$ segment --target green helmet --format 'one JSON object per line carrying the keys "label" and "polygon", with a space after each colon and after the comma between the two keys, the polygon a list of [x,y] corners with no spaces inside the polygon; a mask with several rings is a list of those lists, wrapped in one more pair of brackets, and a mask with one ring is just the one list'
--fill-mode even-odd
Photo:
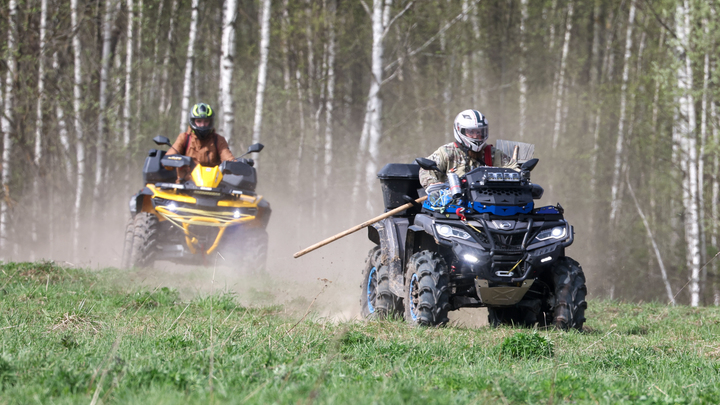
{"label": "green helmet", "polygon": [[[208,104],[202,103],[198,103],[192,107],[189,113],[189,125],[199,139],[205,139],[213,132],[214,126],[214,111]],[[209,124],[205,126],[197,126],[195,122],[196,119],[209,119]]]}

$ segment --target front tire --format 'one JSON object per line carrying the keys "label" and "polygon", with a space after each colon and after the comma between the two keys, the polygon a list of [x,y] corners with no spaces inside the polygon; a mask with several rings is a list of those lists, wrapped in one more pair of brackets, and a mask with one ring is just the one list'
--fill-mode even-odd
{"label": "front tire", "polygon": [[578,330],[582,330],[585,321],[584,312],[587,307],[585,299],[587,292],[584,273],[579,263],[568,257],[563,257],[556,262],[552,269],[553,279],[555,287],[555,304],[553,310],[553,324],[560,329],[567,330],[571,328]]}
{"label": "front tire", "polygon": [[410,259],[406,273],[405,296],[405,318],[411,325],[437,326],[446,324],[449,320],[447,315],[450,307],[449,302],[449,276],[445,262],[437,253],[425,250],[414,254]]}
{"label": "front tire", "polygon": [[374,246],[369,253],[362,273],[363,281],[361,285],[361,294],[360,301],[362,318],[371,319],[385,319],[390,316],[402,316],[402,308],[398,298],[390,291],[390,278],[388,266],[382,264],[380,259],[381,255],[381,250],[379,246]]}
{"label": "front tire", "polygon": [[121,268],[126,268],[130,267],[130,262],[132,254],[134,237],[134,219],[135,218],[131,217],[126,225],[124,242],[121,260]]}
{"label": "front tire", "polygon": [[129,264],[132,267],[152,267],[154,264],[158,246],[157,241],[159,234],[159,221],[156,215],[146,212],[141,212],[136,215],[134,221],[134,234]]}

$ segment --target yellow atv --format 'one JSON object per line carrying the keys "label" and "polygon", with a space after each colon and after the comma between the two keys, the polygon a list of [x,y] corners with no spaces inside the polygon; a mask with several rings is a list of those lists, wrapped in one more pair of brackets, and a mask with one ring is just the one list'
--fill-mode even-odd
{"label": "yellow atv", "polygon": [[[270,206],[263,197],[255,193],[257,178],[253,160],[241,158],[249,153],[260,152],[263,148],[263,144],[257,143],[250,146],[245,154],[233,161],[227,161],[215,167],[206,167],[199,164],[192,168],[191,180],[177,182],[177,169],[195,165],[190,157],[182,155],[166,155],[166,151],[150,149],[143,168],[143,180],[145,187],[131,198],[129,203],[131,216],[126,228],[122,260],[122,267],[150,267],[159,259],[185,264],[211,264],[216,262],[228,265],[245,267],[251,271],[262,271],[266,261],[268,238],[266,228],[271,212]],[[172,146],[167,137],[158,136],[153,139],[156,144]]]}

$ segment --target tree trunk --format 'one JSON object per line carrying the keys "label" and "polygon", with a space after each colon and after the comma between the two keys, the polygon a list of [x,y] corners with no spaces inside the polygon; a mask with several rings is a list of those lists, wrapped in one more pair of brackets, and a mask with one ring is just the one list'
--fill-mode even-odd
{"label": "tree trunk", "polygon": [[73,106],[74,110],[74,124],[76,135],[76,159],[77,169],[76,171],[75,200],[73,216],[74,221],[73,244],[73,260],[77,261],[79,256],[79,247],[82,197],[84,188],[85,176],[85,150],[82,118],[81,109],[81,97],[82,75],[81,54],[82,50],[79,35],[78,0],[71,0],[71,19],[73,30],[73,37],[72,42],[73,46],[74,66]]}
{"label": "tree trunk", "polygon": [[686,181],[683,181],[683,202],[685,210],[685,236],[687,261],[690,274],[689,288],[691,297],[690,306],[699,306],[700,277],[699,228],[697,200],[697,146],[694,132],[696,123],[694,100],[692,89],[693,77],[689,52],[691,27],[689,0],[685,0],[677,5],[676,16],[678,43],[677,51],[680,56],[680,64],[678,65],[677,76],[678,87],[680,95],[677,101],[679,118],[675,120],[674,130],[676,139],[680,141],[679,150],[682,154],[678,156],[686,173]]}
{"label": "tree trunk", "polygon": [[143,32],[144,0],[138,0],[137,10],[138,12],[137,19],[138,23],[136,41],[136,57],[138,61],[138,65],[139,71],[137,75],[136,98],[136,117],[142,117],[143,81],[143,74],[144,70],[142,62],[145,60],[143,50],[142,36]]}
{"label": "tree trunk", "polygon": [[167,95],[166,91],[168,78],[168,68],[170,60],[170,52],[173,45],[174,26],[175,20],[174,18],[177,10],[178,0],[172,0],[172,2],[168,33],[168,41],[163,60],[160,88],[160,93],[159,112],[162,114],[167,112],[171,106],[171,102],[167,100]]}
{"label": "tree trunk", "polygon": [[[707,50],[704,55],[703,74],[703,87],[701,107],[701,117],[700,144],[698,160],[698,190],[699,222],[698,224],[700,236],[700,243],[699,250],[701,263],[706,263],[706,243],[705,220],[704,180],[705,165],[705,151],[707,140],[708,91],[710,71],[710,56]],[[702,21],[705,41],[710,41],[708,23],[705,17]],[[706,267],[703,267],[700,286],[703,291],[706,280],[707,272]]]}
{"label": "tree trunk", "polygon": [[622,164],[623,157],[624,137],[624,128],[626,124],[627,88],[629,79],[630,61],[632,54],[632,39],[636,6],[636,0],[631,0],[626,35],[626,42],[623,63],[623,68],[622,81],[620,93],[620,115],[618,127],[618,133],[616,142],[615,161],[611,191],[611,201],[610,222],[611,228],[620,207],[620,199],[618,196],[618,192],[620,185],[620,168]]}
{"label": "tree trunk", "polygon": [[271,0],[262,0],[262,5],[260,29],[260,60],[258,68],[258,75],[254,121],[252,143],[256,143],[260,141],[264,96],[267,74],[268,52],[270,40],[270,22]]}
{"label": "tree trunk", "polygon": [[35,174],[33,184],[33,217],[31,227],[31,239],[33,243],[31,250],[31,260],[35,261],[35,252],[38,240],[37,235],[37,228],[41,210],[40,201],[40,182],[39,169],[43,150],[42,146],[43,140],[43,109],[45,98],[45,63],[46,41],[47,15],[47,0],[41,0],[40,35],[38,67],[38,98],[36,112],[36,130],[34,156]]}
{"label": "tree trunk", "polygon": [[17,30],[16,21],[17,5],[16,0],[9,0],[7,49],[6,58],[7,69],[5,87],[4,101],[3,103],[4,113],[0,119],[3,136],[2,171],[2,177],[3,197],[0,203],[0,254],[4,255],[9,253],[7,249],[9,245],[9,209],[8,202],[10,201],[9,188],[9,184],[11,176],[11,169],[10,160],[12,155],[14,123],[14,100],[15,90],[14,85],[17,68]]}
{"label": "tree trunk", "polygon": [[[59,141],[63,149],[63,154],[62,159],[65,165],[66,179],[68,184],[72,184],[73,180],[73,172],[72,161],[70,157],[71,152],[70,141],[69,142],[67,127],[64,115],[65,113],[60,100],[56,100],[55,105],[55,111],[57,120]],[[57,52],[53,52],[53,71],[57,73],[60,69]],[[56,75],[55,80],[57,84],[60,80],[59,75]]]}
{"label": "tree trunk", "polygon": [[237,0],[225,0],[223,15],[223,21],[221,47],[221,61],[220,74],[221,102],[222,122],[223,134],[229,142],[232,137],[234,124],[234,104],[232,94],[232,88],[234,67],[235,47],[235,24],[237,12]]}
{"label": "tree trunk", "polygon": [[199,0],[192,0],[191,10],[191,18],[189,30],[189,37],[184,76],[183,87],[180,123],[180,131],[182,132],[186,129],[187,118],[189,106],[189,101],[191,89],[191,82],[193,71],[194,54],[197,31],[198,10],[199,4]]}
{"label": "tree trunk", "polygon": [[159,48],[160,28],[160,23],[162,18],[162,14],[164,2],[165,1],[161,0],[158,7],[158,12],[156,18],[154,37],[153,52],[151,68],[151,73],[149,93],[148,101],[155,102],[155,92],[157,88],[157,64]]}
{"label": "tree trunk", "polygon": [[527,79],[525,70],[527,66],[526,57],[527,52],[526,37],[526,24],[528,17],[528,0],[521,0],[520,5],[521,18],[520,23],[520,43],[519,47],[521,52],[520,57],[519,73],[518,77],[519,87],[519,131],[518,135],[520,140],[524,140],[525,135],[527,96]]}
{"label": "tree trunk", "polygon": [[554,150],[556,149],[560,134],[563,106],[563,91],[565,84],[565,75],[567,62],[567,58],[569,51],[569,46],[571,37],[573,10],[573,0],[569,0],[567,6],[566,29],[564,38],[557,89],[556,103],[555,122],[552,145]]}
{"label": "tree trunk", "polygon": [[328,17],[328,49],[327,72],[327,94],[325,102],[326,118],[324,156],[324,179],[323,188],[327,191],[329,182],[332,175],[332,168],[333,152],[332,148],[333,142],[333,107],[335,91],[335,70],[334,72],[336,38],[335,33],[336,4],[337,0],[329,0]]}
{"label": "tree trunk", "polygon": [[133,60],[133,45],[134,5],[132,0],[127,0],[128,15],[127,16],[126,52],[125,77],[125,91],[123,115],[123,145],[127,153],[131,139],[131,130],[130,126],[131,118],[131,112],[130,110],[131,100]]}
{"label": "tree trunk", "polygon": [[96,165],[94,189],[93,190],[92,215],[94,219],[98,211],[99,202],[101,195],[101,189],[103,177],[105,146],[105,136],[104,136],[108,110],[108,83],[110,72],[110,67],[112,56],[111,43],[113,15],[115,4],[115,0],[107,0],[103,21],[103,43],[100,76],[99,103],[98,104],[98,119],[96,139],[96,152],[95,161]]}

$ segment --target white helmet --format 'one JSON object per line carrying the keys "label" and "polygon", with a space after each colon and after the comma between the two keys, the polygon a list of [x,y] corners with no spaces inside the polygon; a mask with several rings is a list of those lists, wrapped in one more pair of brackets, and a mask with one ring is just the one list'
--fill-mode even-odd
{"label": "white helmet", "polygon": [[465,151],[470,150],[477,152],[481,151],[485,144],[488,138],[488,122],[484,115],[478,111],[473,109],[463,111],[457,115],[454,122],[453,129],[454,135],[459,147]]}

